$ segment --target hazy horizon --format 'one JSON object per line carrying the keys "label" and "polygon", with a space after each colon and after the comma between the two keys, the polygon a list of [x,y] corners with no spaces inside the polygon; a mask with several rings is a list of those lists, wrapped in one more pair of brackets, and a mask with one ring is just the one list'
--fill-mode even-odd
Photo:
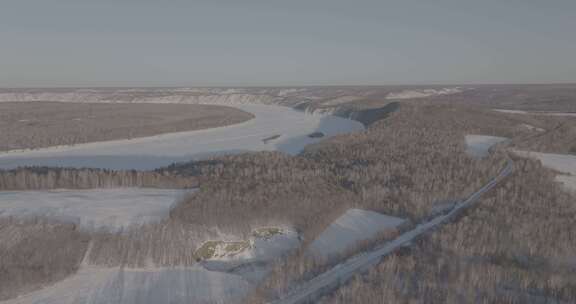
{"label": "hazy horizon", "polygon": [[142,0],[84,2],[69,0],[8,0],[3,2],[0,12],[0,40],[3,44],[0,59],[0,88],[139,87],[254,87],[424,85],[534,84],[557,84],[576,83],[576,39],[571,38],[571,29],[576,28],[576,2],[560,0],[544,2],[534,0],[486,1],[470,3],[455,0],[425,1],[353,1],[333,0],[277,2],[261,1],[160,1]]}

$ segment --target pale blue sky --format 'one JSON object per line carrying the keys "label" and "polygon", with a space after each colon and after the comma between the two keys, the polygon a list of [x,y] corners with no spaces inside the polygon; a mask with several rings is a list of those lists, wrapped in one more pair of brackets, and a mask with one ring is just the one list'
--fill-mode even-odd
{"label": "pale blue sky", "polygon": [[462,83],[576,82],[576,0],[382,0],[378,1],[358,0],[261,0],[209,1],[143,0],[0,0],[0,87],[53,86],[216,86],[239,85],[300,85]]}

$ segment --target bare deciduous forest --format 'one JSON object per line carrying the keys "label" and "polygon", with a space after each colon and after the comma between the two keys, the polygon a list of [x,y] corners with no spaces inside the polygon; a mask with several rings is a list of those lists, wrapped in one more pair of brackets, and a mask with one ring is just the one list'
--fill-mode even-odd
{"label": "bare deciduous forest", "polygon": [[253,115],[238,109],[229,107],[212,105],[158,104],[130,104],[35,102],[0,102],[0,151],[28,149],[102,141],[150,136],[165,133],[205,129],[238,123],[251,119]]}
{"label": "bare deciduous forest", "polygon": [[102,169],[87,169],[32,167],[9,170],[0,170],[0,191],[17,190],[37,190],[58,189],[62,188],[71,189],[109,188],[128,187],[146,187],[169,188],[191,188],[197,186],[197,178],[190,176],[184,176],[174,175],[164,170],[148,171],[138,171],[132,170],[122,171],[118,171]]}
{"label": "bare deciduous forest", "polygon": [[87,247],[90,238],[86,233],[80,232],[74,224],[59,223],[51,220],[35,219],[22,219],[0,218],[0,300],[8,299],[25,292],[34,290],[43,286],[63,279],[72,274],[78,269]]}
{"label": "bare deciduous forest", "polygon": [[399,252],[383,261],[366,275],[359,276],[322,301],[322,303],[379,303],[384,299],[391,303],[574,303],[576,299],[576,282],[574,258],[576,231],[576,209],[575,198],[563,191],[552,180],[554,175],[537,162],[531,160],[515,159],[515,174],[470,212],[457,222],[447,225],[413,247]]}

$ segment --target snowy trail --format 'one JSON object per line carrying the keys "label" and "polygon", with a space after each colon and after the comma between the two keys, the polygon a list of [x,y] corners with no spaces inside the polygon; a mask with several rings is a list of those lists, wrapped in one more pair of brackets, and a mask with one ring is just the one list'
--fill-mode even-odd
{"label": "snowy trail", "polygon": [[457,216],[463,210],[468,208],[478,201],[481,196],[496,186],[499,182],[512,173],[513,169],[513,163],[510,159],[505,168],[501,171],[499,175],[465,200],[456,205],[449,213],[436,217],[429,221],[419,225],[395,239],[373,250],[356,255],[307,282],[301,284],[272,304],[289,304],[302,303],[309,300],[325,291],[335,287],[349,279],[357,273],[363,272],[379,262],[379,260],[412,241],[423,234],[428,232]]}

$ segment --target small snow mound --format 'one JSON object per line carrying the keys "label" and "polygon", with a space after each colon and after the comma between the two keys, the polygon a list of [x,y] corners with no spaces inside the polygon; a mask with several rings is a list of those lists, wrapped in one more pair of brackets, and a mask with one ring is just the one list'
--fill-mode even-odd
{"label": "small snow mound", "polygon": [[309,252],[318,257],[328,257],[343,253],[348,249],[352,248],[360,241],[372,238],[384,231],[394,229],[406,221],[403,219],[382,214],[376,212],[358,209],[350,209],[331,224],[310,244]]}
{"label": "small snow mound", "polygon": [[508,138],[492,136],[478,135],[466,135],[465,138],[467,148],[466,151],[470,156],[482,158],[488,155],[490,149],[496,144],[504,142],[508,140]]}

